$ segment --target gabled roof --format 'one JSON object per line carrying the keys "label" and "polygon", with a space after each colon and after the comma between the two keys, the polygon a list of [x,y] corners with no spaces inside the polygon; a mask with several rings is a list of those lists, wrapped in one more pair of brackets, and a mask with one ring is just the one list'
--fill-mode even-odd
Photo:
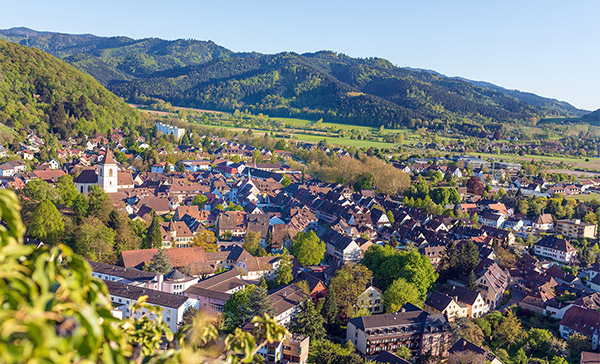
{"label": "gabled roof", "polygon": [[478,291],[463,287],[458,286],[454,286],[446,292],[446,296],[455,297],[458,301],[472,306],[480,294]]}
{"label": "gabled roof", "polygon": [[371,360],[376,363],[397,364],[410,364],[410,362],[393,354],[388,351],[383,351],[383,352],[373,359]]}
{"label": "gabled roof", "polygon": [[110,281],[104,281],[108,289],[110,295],[127,298],[133,300],[137,300],[140,296],[144,295],[148,296],[147,302],[151,304],[178,309],[188,300],[188,297],[180,295],[154,290]]}
{"label": "gabled roof", "polygon": [[460,352],[469,352],[467,351],[473,352],[477,354],[485,356],[485,359],[490,362],[498,358],[490,352],[470,342],[463,338],[462,338],[454,344],[447,352],[451,355]]}
{"label": "gabled roof", "polygon": [[567,310],[560,322],[560,325],[567,327],[572,330],[591,337],[595,333],[600,332],[600,315],[597,311],[577,306],[573,306]]}
{"label": "gabled roof", "polygon": [[[203,248],[199,247],[187,247],[185,248],[176,248],[166,249],[165,252],[173,266],[178,267],[186,266],[191,263],[200,262],[206,262],[207,258]],[[143,267],[144,263],[147,263],[151,261],[152,257],[157,254],[158,249],[142,249],[140,250],[135,250],[123,251],[121,254],[121,261],[124,267],[134,267],[139,268]]]}
{"label": "gabled roof", "polygon": [[433,308],[441,312],[442,312],[453,302],[452,298],[440,292],[434,290],[426,300],[424,304]]}
{"label": "gabled roof", "polygon": [[544,237],[534,245],[552,249],[564,252],[572,252],[577,250],[566,240],[552,235],[548,235]]}

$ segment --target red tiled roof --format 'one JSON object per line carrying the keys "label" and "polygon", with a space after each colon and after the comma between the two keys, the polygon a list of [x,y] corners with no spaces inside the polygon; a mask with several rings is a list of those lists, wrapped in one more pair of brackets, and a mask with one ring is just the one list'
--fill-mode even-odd
{"label": "red tiled roof", "polygon": [[[199,247],[189,247],[187,248],[176,248],[166,249],[165,252],[173,266],[178,267],[186,266],[192,263],[201,262],[206,262],[207,258],[203,248]],[[145,263],[150,262],[152,258],[158,251],[158,249],[143,249],[139,250],[135,250],[123,251],[121,254],[121,262],[123,266],[127,268],[132,267],[141,268]]]}

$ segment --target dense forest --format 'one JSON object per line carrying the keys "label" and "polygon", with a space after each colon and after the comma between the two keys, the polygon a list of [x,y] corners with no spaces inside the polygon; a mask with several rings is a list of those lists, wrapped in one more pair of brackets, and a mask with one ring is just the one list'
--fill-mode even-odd
{"label": "dense forest", "polygon": [[267,55],[256,53],[235,53],[212,42],[179,39],[170,41],[153,38],[137,40],[125,37],[105,37],[39,32],[24,28],[0,30],[0,38],[38,48],[61,58],[93,76],[112,91],[131,102],[144,103],[161,99],[175,105],[231,111],[238,109],[275,116],[287,116],[391,128],[413,128],[438,126],[443,124],[458,128],[465,125],[478,124],[493,132],[502,123],[534,124],[542,118],[550,116],[581,116],[584,112],[566,103],[496,86],[488,83],[448,77],[432,71],[396,67],[387,60],[378,58],[359,59],[328,51],[307,54],[285,53]]}
{"label": "dense forest", "polygon": [[120,128],[126,124],[132,125],[138,123],[140,118],[137,112],[116,96],[102,86],[93,78],[61,60],[39,50],[0,40],[0,122],[16,130],[27,129],[35,130],[40,136],[50,132],[60,134],[62,139],[80,132],[89,136],[94,131],[106,132],[110,128]]}

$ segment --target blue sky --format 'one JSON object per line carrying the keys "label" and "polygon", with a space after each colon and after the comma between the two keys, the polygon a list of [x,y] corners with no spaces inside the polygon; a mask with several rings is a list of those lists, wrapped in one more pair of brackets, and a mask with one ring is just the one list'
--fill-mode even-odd
{"label": "blue sky", "polygon": [[23,26],[35,29],[71,33],[90,33],[103,36],[124,35],[135,38],[156,37],[169,39],[188,38],[212,41],[235,51],[254,51],[269,53],[285,51],[305,52],[331,50],[357,57],[385,57],[396,65],[432,69],[447,75],[487,81],[508,88],[531,92],[569,102],[577,107],[592,110],[600,107],[600,0],[558,1],[551,0],[455,1],[314,1],[310,0],[296,1],[210,1],[56,0],[52,1],[0,0],[0,28]]}

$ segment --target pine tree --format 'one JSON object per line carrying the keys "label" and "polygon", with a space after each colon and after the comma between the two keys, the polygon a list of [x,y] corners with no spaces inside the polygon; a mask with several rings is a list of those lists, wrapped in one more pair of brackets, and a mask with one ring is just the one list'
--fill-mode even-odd
{"label": "pine tree", "polygon": [[166,274],[172,271],[173,267],[164,249],[159,249],[157,253],[153,257],[151,261],[144,266],[144,270],[149,272],[161,274]]}
{"label": "pine tree", "polygon": [[469,276],[468,287],[473,290],[476,290],[477,288],[476,281],[476,277],[473,269],[470,273]]}
{"label": "pine tree", "polygon": [[336,294],[334,288],[330,287],[326,295],[323,307],[322,308],[321,313],[325,320],[328,325],[333,325],[337,322],[338,316],[338,309],[336,299]]}
{"label": "pine tree", "polygon": [[250,315],[247,317],[261,316],[267,313],[273,317],[274,311],[272,301],[269,299],[267,289],[263,286],[258,285],[249,295],[250,301]]}
{"label": "pine tree", "polygon": [[147,230],[146,238],[143,244],[142,248],[147,249],[160,248],[162,245],[162,238],[160,228],[160,223],[156,214],[153,213],[152,221],[150,225]]}
{"label": "pine tree", "polygon": [[295,314],[290,323],[290,331],[293,333],[309,336],[312,341],[323,339],[326,333],[324,328],[325,320],[315,308],[314,304],[308,296],[301,306],[299,311]]}

